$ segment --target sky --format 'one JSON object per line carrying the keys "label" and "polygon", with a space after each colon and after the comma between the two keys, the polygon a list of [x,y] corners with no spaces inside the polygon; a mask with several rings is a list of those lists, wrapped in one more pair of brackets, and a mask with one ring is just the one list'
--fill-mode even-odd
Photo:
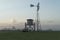
{"label": "sky", "polygon": [[[40,20],[42,23],[49,23],[60,24],[60,0],[0,0],[0,23],[2,23],[6,22],[4,23],[8,22],[8,23],[12,21],[10,20],[14,21],[15,20],[19,22],[25,22],[27,18],[28,20],[28,18],[35,19],[36,18],[36,6],[38,2],[40,3],[40,8],[39,12]],[[30,7],[30,4],[34,4],[35,6],[35,7],[31,8],[33,7]]]}

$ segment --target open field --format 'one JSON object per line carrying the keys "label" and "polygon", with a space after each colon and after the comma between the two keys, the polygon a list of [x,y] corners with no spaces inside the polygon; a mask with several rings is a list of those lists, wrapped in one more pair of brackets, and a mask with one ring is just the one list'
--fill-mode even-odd
{"label": "open field", "polygon": [[0,32],[0,40],[60,40],[60,32],[20,32],[17,31],[13,32]]}

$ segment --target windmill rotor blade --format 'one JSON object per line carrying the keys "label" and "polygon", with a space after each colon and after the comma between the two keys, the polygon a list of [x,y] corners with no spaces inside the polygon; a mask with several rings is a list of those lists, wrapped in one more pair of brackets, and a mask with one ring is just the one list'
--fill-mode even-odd
{"label": "windmill rotor blade", "polygon": [[40,3],[38,3],[37,6],[37,11],[39,11],[40,5],[39,7]]}

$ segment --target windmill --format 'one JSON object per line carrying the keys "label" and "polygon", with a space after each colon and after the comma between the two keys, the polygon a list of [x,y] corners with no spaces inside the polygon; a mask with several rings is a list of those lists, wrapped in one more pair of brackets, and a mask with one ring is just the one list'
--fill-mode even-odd
{"label": "windmill", "polygon": [[[35,7],[36,6],[37,8],[36,12],[37,11],[36,17],[37,27],[37,31],[39,31],[39,22],[40,24],[39,16],[39,12],[38,14],[40,6],[38,5],[40,5],[39,1],[37,5],[36,5],[31,4],[30,7]],[[41,29],[41,23],[40,25],[40,31]]]}

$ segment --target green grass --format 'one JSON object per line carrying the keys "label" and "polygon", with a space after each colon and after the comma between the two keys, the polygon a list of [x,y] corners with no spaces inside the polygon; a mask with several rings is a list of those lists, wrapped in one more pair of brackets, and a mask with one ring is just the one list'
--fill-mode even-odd
{"label": "green grass", "polygon": [[19,32],[15,31],[17,32],[0,32],[0,40],[60,40],[60,32]]}

